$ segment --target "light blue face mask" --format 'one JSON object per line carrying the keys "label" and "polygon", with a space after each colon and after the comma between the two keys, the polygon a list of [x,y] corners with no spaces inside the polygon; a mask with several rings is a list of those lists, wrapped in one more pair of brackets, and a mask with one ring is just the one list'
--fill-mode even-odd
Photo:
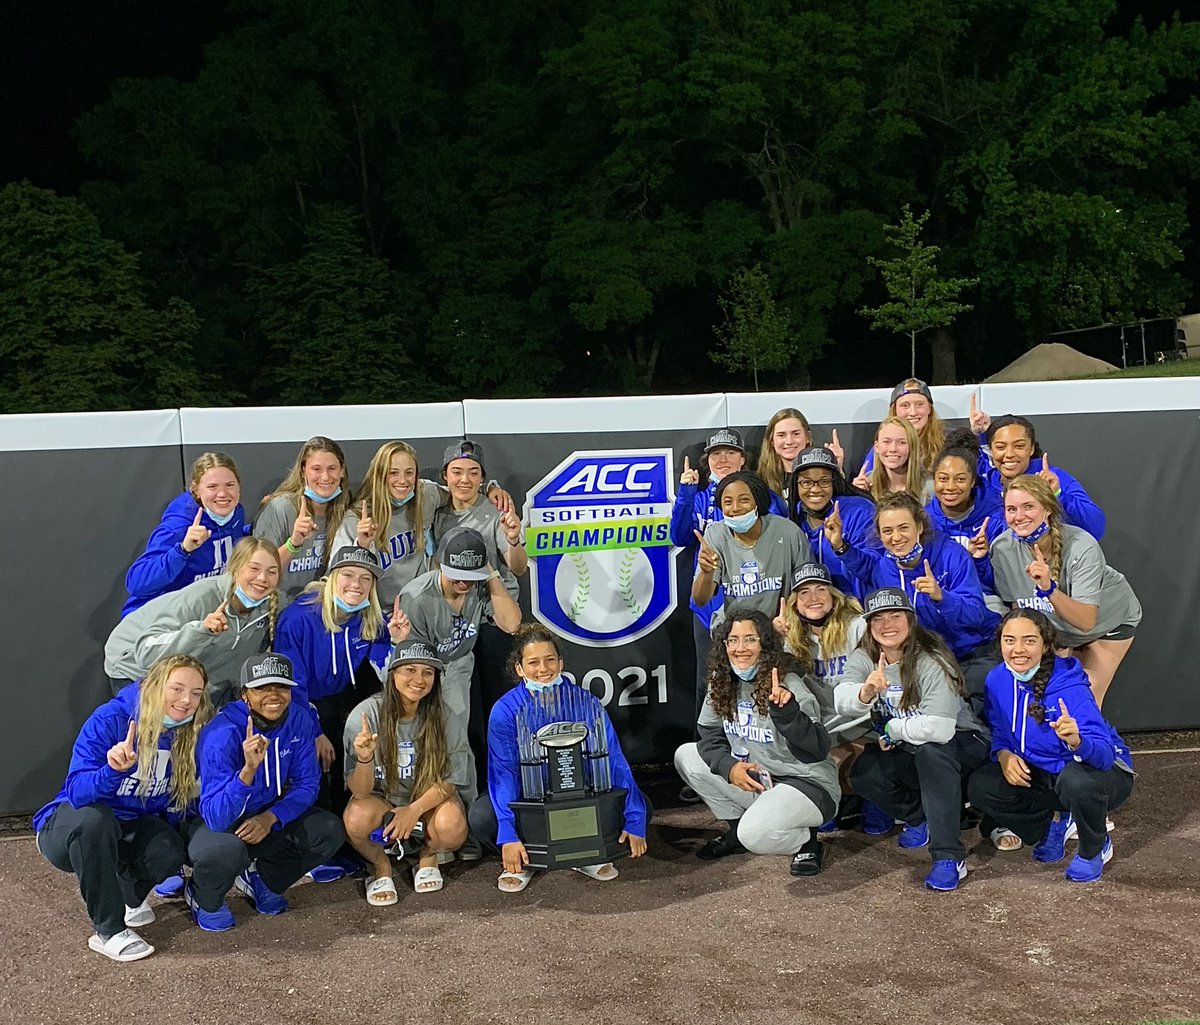
{"label": "light blue face mask", "polygon": [[185,725],[193,720],[194,716],[193,714],[181,720],[176,720],[164,714],[162,722],[162,727],[169,730],[180,726]]}
{"label": "light blue face mask", "polygon": [[897,555],[889,551],[884,551],[888,558],[898,564],[905,564],[913,562],[921,558],[923,551],[923,546],[919,541],[910,552],[904,555]]}
{"label": "light blue face mask", "polygon": [[243,606],[247,609],[254,609],[266,602],[270,596],[268,595],[256,600],[249,597],[239,586],[235,586],[234,595]]}
{"label": "light blue face mask", "polygon": [[542,692],[563,682],[563,678],[560,674],[557,678],[547,683],[539,683],[523,677],[523,681],[526,689],[535,694]]}
{"label": "light blue face mask", "polygon": [[745,669],[742,669],[730,663],[730,667],[733,673],[740,679],[745,682],[749,682],[755,679],[758,673],[758,664],[756,663]]}
{"label": "light blue face mask", "polygon": [[393,509],[399,509],[408,504],[415,497],[415,490],[411,492],[403,499],[390,498],[391,505]]}
{"label": "light blue face mask", "polygon": [[223,517],[219,516],[205,506],[204,509],[205,514],[219,526],[223,526],[230,522],[236,513],[237,509],[236,507]]}
{"label": "light blue face mask", "polygon": [[343,492],[340,486],[330,495],[326,497],[319,496],[312,488],[306,486],[304,489],[304,495],[310,500],[320,505],[326,504],[336,498]]}
{"label": "light blue face mask", "polygon": [[1021,682],[1028,683],[1036,674],[1040,668],[1040,664],[1035,664],[1023,672],[1019,672],[1006,663],[1006,666],[1015,678]]}
{"label": "light blue face mask", "polygon": [[733,532],[740,534],[745,534],[752,528],[759,518],[759,513],[756,509],[740,516],[734,517],[725,517],[724,521]]}
{"label": "light blue face mask", "polygon": [[339,596],[335,595],[334,598],[335,605],[342,611],[346,613],[353,613],[361,611],[369,606],[370,602],[369,597],[356,605],[352,606],[342,600]]}
{"label": "light blue face mask", "polygon": [[1049,522],[1045,521],[1027,536],[1021,536],[1014,531],[1010,531],[1015,539],[1024,544],[1028,545],[1032,545],[1046,535],[1050,528]]}

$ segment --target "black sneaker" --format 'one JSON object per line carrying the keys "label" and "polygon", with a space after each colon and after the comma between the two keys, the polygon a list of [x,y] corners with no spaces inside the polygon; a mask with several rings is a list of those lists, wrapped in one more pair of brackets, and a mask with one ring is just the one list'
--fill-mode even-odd
{"label": "black sneaker", "polygon": [[685,785],[679,793],[678,799],[685,804],[695,804],[700,803],[702,799],[699,794],[690,787]]}
{"label": "black sneaker", "polygon": [[822,870],[825,851],[825,846],[818,838],[814,832],[808,840],[793,857],[790,868],[790,875],[795,876],[813,876],[819,874]]}
{"label": "black sneaker", "polygon": [[700,860],[711,861],[737,854],[747,853],[747,848],[737,839],[736,830],[730,830],[700,846],[695,853]]}

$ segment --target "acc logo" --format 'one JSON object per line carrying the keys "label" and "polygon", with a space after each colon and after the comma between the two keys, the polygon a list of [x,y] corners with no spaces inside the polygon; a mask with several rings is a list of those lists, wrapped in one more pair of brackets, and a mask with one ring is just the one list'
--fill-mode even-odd
{"label": "acc logo", "polygon": [[533,612],[540,621],[575,642],[594,647],[613,647],[638,639],[655,629],[676,608],[677,594],[669,524],[674,497],[672,453],[665,449],[576,452],[560,463],[526,494],[527,551],[531,559],[531,588]]}

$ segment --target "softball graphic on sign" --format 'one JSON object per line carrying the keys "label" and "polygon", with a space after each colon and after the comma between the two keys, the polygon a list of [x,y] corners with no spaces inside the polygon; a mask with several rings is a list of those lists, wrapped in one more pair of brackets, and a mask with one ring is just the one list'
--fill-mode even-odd
{"label": "softball graphic on sign", "polygon": [[596,647],[618,646],[646,635],[675,609],[677,597],[669,521],[674,499],[672,457],[670,450],[624,450],[597,452],[575,452],[528,491],[525,509],[533,611],[539,620],[575,642]]}

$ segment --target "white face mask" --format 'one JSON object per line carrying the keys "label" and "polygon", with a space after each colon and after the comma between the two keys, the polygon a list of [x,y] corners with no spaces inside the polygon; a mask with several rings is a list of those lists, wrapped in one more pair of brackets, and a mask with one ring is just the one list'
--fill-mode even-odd
{"label": "white face mask", "polygon": [[734,517],[725,517],[724,521],[734,533],[744,534],[753,528],[759,517],[758,510],[753,510],[740,516]]}
{"label": "white face mask", "polygon": [[219,526],[223,526],[230,522],[236,513],[236,507],[224,516],[219,516],[211,510],[205,507],[205,514]]}
{"label": "white face mask", "polygon": [[526,678],[522,678],[525,686],[531,693],[539,693],[563,682],[563,678],[561,674],[553,680],[546,683],[542,683],[530,680]]}

